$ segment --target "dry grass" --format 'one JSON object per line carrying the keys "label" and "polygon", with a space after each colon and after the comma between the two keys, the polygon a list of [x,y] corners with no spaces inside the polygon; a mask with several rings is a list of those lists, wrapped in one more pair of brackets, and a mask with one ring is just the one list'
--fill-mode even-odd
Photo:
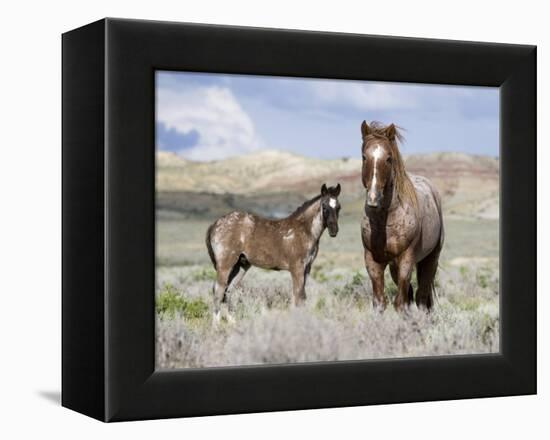
{"label": "dry grass", "polygon": [[[383,315],[373,312],[371,288],[364,266],[359,226],[364,206],[364,191],[359,178],[360,161],[351,160],[323,161],[306,159],[284,153],[263,152],[261,157],[252,155],[226,161],[192,164],[172,156],[160,157],[157,179],[157,336],[157,366],[161,368],[203,367],[439,355],[493,353],[499,351],[498,239],[498,159],[455,154],[420,156],[407,158],[407,169],[431,177],[443,196],[446,236],[437,282],[438,294],[433,312],[427,315],[414,307],[406,314],[398,314],[390,307]],[[214,274],[204,243],[206,228],[222,213],[239,209],[270,215],[291,211],[308,196],[313,196],[323,181],[343,183],[340,231],[337,238],[322,236],[319,252],[306,287],[308,297],[305,306],[297,309],[290,304],[291,281],[287,272],[268,272],[253,267],[245,277],[241,288],[230,291],[229,296],[235,323],[222,322],[218,327],[212,325],[212,287]],[[390,300],[396,289],[387,273],[386,293]]]}
{"label": "dry grass", "polygon": [[[210,311],[203,313],[211,303],[212,269],[200,265],[159,268],[157,297],[179,297],[186,306],[180,310],[174,305],[174,313],[159,312],[157,322],[157,368],[209,367],[221,366],[366,359],[389,357],[429,356],[456,354],[493,353],[499,351],[498,275],[495,262],[488,261],[482,267],[476,260],[469,265],[448,265],[441,270],[438,280],[438,295],[434,311],[428,314],[413,307],[407,314],[399,314],[390,308],[383,314],[375,313],[371,306],[371,292],[369,279],[359,272],[349,269],[326,269],[318,267],[307,283],[308,299],[304,307],[297,308],[291,305],[289,276],[283,272],[269,272],[253,268],[244,280],[241,287],[230,291],[230,301],[235,323],[222,322],[219,326],[213,326]],[[396,289],[388,278],[386,291],[390,297]],[[189,312],[189,304],[194,304],[199,313]]]}

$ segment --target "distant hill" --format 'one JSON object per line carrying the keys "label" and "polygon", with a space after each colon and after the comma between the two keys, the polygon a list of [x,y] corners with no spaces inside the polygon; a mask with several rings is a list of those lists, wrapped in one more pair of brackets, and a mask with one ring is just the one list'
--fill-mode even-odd
{"label": "distant hill", "polygon": [[270,150],[263,150],[258,152],[224,160],[208,162],[193,162],[184,160],[174,153],[164,152],[157,152],[157,191],[202,191],[216,193],[224,193],[247,194],[261,192],[277,192],[314,179],[318,180],[326,177],[352,174],[360,165],[360,161],[343,159],[327,160],[307,158],[286,152]]}
{"label": "distant hill", "polygon": [[[332,185],[338,182],[342,184],[342,199],[355,209],[360,209],[364,201],[364,189],[361,183],[361,160],[357,158],[325,160],[309,158],[282,151],[263,150],[243,156],[210,162],[195,162],[186,160],[173,153],[157,152],[157,207],[166,212],[171,210],[197,216],[221,212],[230,209],[251,209],[261,214],[279,216],[289,211],[301,201],[318,193],[321,183]],[[422,155],[412,155],[405,157],[407,170],[411,173],[423,175],[433,180],[443,197],[445,214],[463,217],[498,218],[499,162],[497,158],[456,153],[434,153]]]}

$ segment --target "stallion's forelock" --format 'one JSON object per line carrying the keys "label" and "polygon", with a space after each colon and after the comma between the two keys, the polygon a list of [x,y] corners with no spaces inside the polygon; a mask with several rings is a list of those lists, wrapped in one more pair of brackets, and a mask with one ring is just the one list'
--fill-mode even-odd
{"label": "stallion's forelock", "polygon": [[402,133],[403,128],[398,126],[394,124],[385,125],[378,121],[373,121],[366,125],[367,133],[363,133],[364,140],[370,136],[388,139],[389,141],[393,140],[388,137],[389,131],[392,137],[397,141],[403,143],[405,139]]}

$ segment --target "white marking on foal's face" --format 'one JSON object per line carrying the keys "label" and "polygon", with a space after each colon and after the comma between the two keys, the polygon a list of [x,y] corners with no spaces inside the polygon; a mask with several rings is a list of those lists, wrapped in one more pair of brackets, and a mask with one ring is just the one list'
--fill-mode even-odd
{"label": "white marking on foal's face", "polygon": [[337,202],[335,198],[330,198],[329,201],[329,206],[334,209],[335,207],[336,209],[337,203]]}

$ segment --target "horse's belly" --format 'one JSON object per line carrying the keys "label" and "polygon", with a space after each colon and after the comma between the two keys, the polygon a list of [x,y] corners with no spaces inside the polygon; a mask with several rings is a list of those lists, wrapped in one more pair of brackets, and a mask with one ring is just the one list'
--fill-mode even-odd
{"label": "horse's belly", "polygon": [[413,180],[417,193],[421,223],[421,234],[416,248],[415,257],[416,261],[419,262],[429,255],[433,250],[441,244],[443,231],[443,227],[440,212],[440,202],[439,197],[435,189],[427,179],[419,176],[414,176]]}
{"label": "horse's belly", "polygon": [[279,270],[288,270],[288,265],[284,250],[281,245],[273,240],[268,240],[264,237],[249,240],[243,252],[248,261],[253,265],[264,269]]}
{"label": "horse's belly", "polygon": [[422,231],[415,254],[415,259],[417,263],[425,258],[439,245],[441,233],[441,223],[439,218],[435,219],[430,216],[430,219],[423,219],[422,224]]}

